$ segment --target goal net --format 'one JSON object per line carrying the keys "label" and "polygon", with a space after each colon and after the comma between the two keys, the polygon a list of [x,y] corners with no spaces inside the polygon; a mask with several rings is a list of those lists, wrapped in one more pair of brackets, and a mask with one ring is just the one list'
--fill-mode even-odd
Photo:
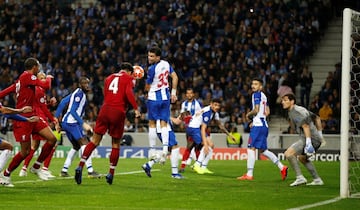
{"label": "goal net", "polygon": [[343,14],[343,27],[342,50],[342,64],[341,99],[342,103],[341,118],[341,133],[340,170],[340,197],[347,197],[354,196],[358,197],[360,194],[360,115],[360,13],[356,11],[346,8]]}

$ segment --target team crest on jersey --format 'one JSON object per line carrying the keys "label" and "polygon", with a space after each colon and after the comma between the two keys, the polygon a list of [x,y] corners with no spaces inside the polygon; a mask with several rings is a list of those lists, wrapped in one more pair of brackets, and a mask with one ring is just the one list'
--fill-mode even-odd
{"label": "team crest on jersey", "polygon": [[80,101],[80,97],[75,97],[75,101],[78,102]]}
{"label": "team crest on jersey", "polygon": [[209,119],[209,117],[205,117],[204,120],[206,123]]}
{"label": "team crest on jersey", "polygon": [[31,80],[36,80],[38,78],[34,75],[32,75],[31,78]]}
{"label": "team crest on jersey", "polygon": [[45,103],[45,99],[44,98],[40,98],[40,103]]}

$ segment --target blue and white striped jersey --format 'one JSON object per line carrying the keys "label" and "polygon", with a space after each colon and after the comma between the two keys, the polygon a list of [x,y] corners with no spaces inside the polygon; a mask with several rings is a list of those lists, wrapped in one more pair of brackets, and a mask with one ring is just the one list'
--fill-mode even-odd
{"label": "blue and white striped jersey", "polygon": [[68,108],[63,118],[62,117],[62,122],[69,123],[78,123],[82,126],[83,122],[82,118],[84,114],[86,105],[87,103],[86,95],[81,88],[77,88],[71,95],[70,98]]}
{"label": "blue and white striped jersey", "polygon": [[200,102],[197,100],[195,99],[190,102],[187,100],[183,102],[182,102],[181,106],[181,110],[180,113],[182,113],[186,111],[188,111],[193,115],[197,112],[201,110],[202,106]]}
{"label": "blue and white striped jersey", "polygon": [[209,124],[212,119],[219,120],[219,115],[217,112],[213,112],[210,106],[210,104],[194,114],[191,119],[188,127],[191,128],[200,128],[201,124],[204,123],[207,125]]}
{"label": "blue and white striped jersey", "polygon": [[156,101],[169,100],[170,100],[169,83],[169,75],[174,72],[173,68],[172,67],[167,61],[161,60],[157,63],[152,65],[148,68],[148,73],[146,81],[146,83],[150,85],[150,88],[148,94],[148,100]]}

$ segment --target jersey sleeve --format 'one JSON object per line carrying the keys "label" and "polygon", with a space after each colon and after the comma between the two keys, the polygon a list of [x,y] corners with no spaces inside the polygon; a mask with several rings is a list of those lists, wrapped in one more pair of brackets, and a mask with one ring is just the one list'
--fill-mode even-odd
{"label": "jersey sleeve", "polygon": [[23,78],[22,82],[26,82],[24,83],[28,85],[39,86],[45,89],[46,90],[50,88],[51,84],[51,78],[46,78],[46,79],[44,82],[43,80],[39,80],[35,75],[31,75],[29,78],[28,76]]}
{"label": "jersey sleeve", "polygon": [[148,70],[147,75],[146,84],[150,84],[148,85],[152,84],[154,78],[155,72],[155,65],[153,65],[149,67]]}
{"label": "jersey sleeve", "polygon": [[254,100],[254,105],[259,105],[261,101],[261,92],[256,92],[253,94]]}
{"label": "jersey sleeve", "polygon": [[83,121],[79,115],[77,114],[76,109],[79,107],[81,99],[79,100],[76,99],[77,97],[82,98],[78,95],[73,96],[76,98],[74,99],[70,110],[70,114],[75,118],[77,122],[81,125],[83,124]]}
{"label": "jersey sleeve", "polygon": [[18,114],[6,114],[3,116],[9,119],[12,119],[18,121],[27,121],[27,118]]}
{"label": "jersey sleeve", "polygon": [[55,117],[58,117],[56,118],[60,117],[60,116],[62,113],[65,107],[69,102],[70,100],[71,94],[68,95],[59,102],[61,103],[59,103],[55,113]]}
{"label": "jersey sleeve", "polygon": [[132,105],[133,109],[138,109],[138,105],[137,105],[135,97],[133,91],[133,84],[131,78],[128,82],[128,83],[126,87],[126,92],[125,92],[127,99],[131,105]]}
{"label": "jersey sleeve", "polygon": [[3,90],[1,91],[0,92],[0,98],[3,98],[13,92],[15,92],[16,86],[17,85],[13,84]]}

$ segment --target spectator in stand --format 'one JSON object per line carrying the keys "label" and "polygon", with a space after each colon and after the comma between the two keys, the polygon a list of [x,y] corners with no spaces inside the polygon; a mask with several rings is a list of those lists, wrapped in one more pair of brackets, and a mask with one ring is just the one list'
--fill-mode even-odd
{"label": "spectator in stand", "polygon": [[333,88],[332,90],[331,84],[331,80],[330,82],[328,78],[324,85],[322,89],[319,94],[319,100],[322,101],[322,102],[327,100],[329,95],[332,94]]}
{"label": "spectator in stand", "polygon": [[329,101],[324,101],[322,106],[319,110],[319,115],[321,120],[324,121],[325,121],[329,120],[329,117],[332,116],[333,112],[333,111],[328,102]]}
{"label": "spectator in stand", "polygon": [[[146,57],[142,53],[158,40],[163,50],[162,56],[166,56],[168,60],[178,61],[183,56],[182,65],[189,83],[193,81],[195,91],[201,90],[204,82],[209,77],[203,75],[202,70],[194,70],[198,66],[210,75],[219,80],[220,74],[227,75],[230,70],[239,70],[243,79],[250,75],[251,68],[261,71],[265,70],[271,73],[278,73],[279,67],[283,66],[284,71],[289,71],[291,63],[296,70],[310,54],[313,50],[314,43],[318,41],[310,34],[307,26],[318,25],[321,31],[331,18],[311,17],[319,11],[327,11],[327,7],[320,1],[311,1],[308,7],[302,8],[297,4],[293,5],[290,11],[282,1],[274,1],[270,4],[265,4],[261,1],[249,1],[245,8],[237,1],[229,1],[225,7],[222,1],[207,2],[195,1],[181,3],[179,13],[177,4],[169,4],[168,1],[150,2],[135,0],[124,4],[115,6],[107,1],[102,1],[97,5],[91,5],[87,10],[84,6],[72,8],[70,3],[59,4],[51,2],[47,2],[48,11],[44,12],[43,1],[28,2],[10,1],[1,5],[4,17],[1,22],[8,19],[15,24],[3,24],[5,29],[0,32],[0,49],[1,64],[6,64],[10,66],[10,71],[5,71],[4,78],[17,78],[21,70],[19,61],[34,55],[41,55],[40,62],[46,64],[46,71],[51,72],[59,81],[54,82],[54,88],[60,89],[60,85],[65,84],[61,93],[73,92],[73,80],[80,75],[87,76],[93,81],[94,103],[99,108],[103,100],[102,94],[103,78],[113,72],[114,64],[120,63],[124,60],[132,60],[146,66]],[[159,11],[159,7],[164,11],[170,11],[165,14],[150,11]],[[249,7],[254,9],[259,16],[249,12]],[[19,14],[23,14],[30,18],[24,20]],[[226,83],[220,85],[224,92]],[[227,14],[217,12],[223,9]],[[77,69],[76,73],[72,74],[72,69]],[[49,42],[49,48],[43,47]],[[134,11],[134,15],[127,12]],[[20,8],[14,11],[13,7]],[[30,20],[36,20],[35,24]],[[129,49],[126,53],[123,49]],[[164,36],[169,33],[169,37]]]}
{"label": "spectator in stand", "polygon": [[300,76],[300,91],[301,105],[307,108],[309,107],[311,89],[313,81],[312,72],[310,72],[308,67],[307,65],[303,67],[303,70]]}

